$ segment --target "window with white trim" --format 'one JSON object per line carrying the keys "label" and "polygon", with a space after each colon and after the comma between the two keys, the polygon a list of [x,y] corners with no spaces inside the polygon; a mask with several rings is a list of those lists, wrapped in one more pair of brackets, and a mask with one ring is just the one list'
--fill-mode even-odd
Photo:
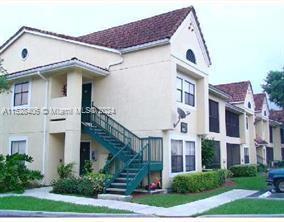
{"label": "window with white trim", "polygon": [[177,77],[176,81],[177,95],[176,101],[179,102],[183,102],[183,80],[181,78]]}
{"label": "window with white trim", "polygon": [[189,171],[195,171],[196,167],[195,169],[195,142],[190,141],[186,141],[185,144],[185,159],[186,169],[187,173]]}
{"label": "window with white trim", "polygon": [[29,82],[21,82],[23,83],[18,83],[14,85],[13,105],[16,107],[19,106],[23,106],[28,105],[29,93]]}
{"label": "window with white trim", "polygon": [[195,104],[195,100],[194,96],[195,90],[195,85],[185,80],[184,83],[185,88],[184,89],[184,100],[185,104],[192,106],[196,105]]}
{"label": "window with white trim", "polygon": [[171,168],[173,173],[182,172],[183,172],[183,141],[181,140],[171,140]]}
{"label": "window with white trim", "polygon": [[249,164],[249,149],[250,148],[246,147],[244,149],[244,158],[245,164]]}
{"label": "window with white trim", "polygon": [[194,107],[195,105],[195,84],[188,80],[184,79],[180,77],[177,77],[176,80],[176,91],[177,89],[176,96],[176,101]]}
{"label": "window with white trim", "polygon": [[25,154],[26,152],[26,140],[13,140],[15,141],[11,141],[11,154],[19,153],[20,154]]}

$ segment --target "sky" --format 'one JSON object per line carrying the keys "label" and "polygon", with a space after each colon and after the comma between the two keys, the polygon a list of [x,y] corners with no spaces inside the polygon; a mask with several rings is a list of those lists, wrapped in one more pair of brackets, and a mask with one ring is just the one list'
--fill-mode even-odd
{"label": "sky", "polygon": [[212,62],[209,78],[210,83],[215,84],[247,80],[252,82],[254,93],[262,92],[261,86],[266,75],[271,70],[281,70],[284,65],[284,31],[283,27],[284,15],[284,2],[276,1],[188,1],[184,0],[169,1],[165,0],[163,1],[116,1],[62,1],[53,3],[41,1],[14,1],[0,2],[0,25],[1,29],[0,34],[0,44],[2,44],[22,26],[24,25],[74,36],[77,36],[133,21],[176,9],[193,5],[196,10],[199,21],[208,47]]}

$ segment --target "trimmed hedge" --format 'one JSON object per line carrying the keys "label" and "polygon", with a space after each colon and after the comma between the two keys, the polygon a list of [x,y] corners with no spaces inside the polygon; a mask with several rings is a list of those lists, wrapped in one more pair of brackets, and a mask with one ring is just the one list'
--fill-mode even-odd
{"label": "trimmed hedge", "polygon": [[257,166],[252,164],[250,165],[235,165],[231,167],[230,166],[230,170],[233,174],[233,177],[252,177],[257,175]]}
{"label": "trimmed hedge", "polygon": [[172,186],[173,190],[174,191],[178,193],[189,193],[200,192],[216,188],[222,185],[225,181],[227,173],[227,170],[216,170],[218,171],[202,172],[198,173],[182,174],[175,177],[174,178]]}
{"label": "trimmed hedge", "polygon": [[76,178],[77,177],[73,177],[60,179],[54,182],[53,187],[53,191],[54,193],[63,194],[75,194],[85,196],[95,196],[98,194],[103,192],[104,186],[104,181],[111,177],[108,175],[96,173],[90,173],[85,176]]}

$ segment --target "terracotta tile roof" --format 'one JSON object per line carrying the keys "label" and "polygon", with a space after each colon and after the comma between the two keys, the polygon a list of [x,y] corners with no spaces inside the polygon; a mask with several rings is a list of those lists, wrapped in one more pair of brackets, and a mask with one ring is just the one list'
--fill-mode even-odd
{"label": "terracotta tile roof", "polygon": [[255,94],[253,95],[255,104],[255,111],[261,111],[262,109],[263,104],[266,97],[266,94],[264,93],[258,93],[260,94]]}
{"label": "terracotta tile roof", "polygon": [[284,110],[270,110],[270,113],[269,118],[272,120],[283,123],[284,125]]}
{"label": "terracotta tile roof", "polygon": [[211,65],[211,61],[204,37],[201,31],[199,22],[194,8],[192,6],[190,7],[184,8],[165,13],[148,18],[111,28],[81,36],[77,37],[51,32],[34,28],[24,26],[1,46],[0,50],[14,38],[18,34],[25,29],[26,30],[37,32],[79,42],[96,45],[107,47],[115,49],[121,49],[144,44],[160,40],[166,39],[170,39],[177,29],[181,24],[190,12],[192,12],[197,22],[198,27],[200,31],[202,40],[205,46],[206,52],[209,59]]}
{"label": "terracotta tile roof", "polygon": [[229,102],[240,102],[244,101],[247,93],[248,88],[251,84],[250,81],[244,81],[242,82],[238,82],[225,84],[215,85],[216,88],[223,91],[231,96]]}
{"label": "terracotta tile roof", "polygon": [[86,40],[95,44],[102,45],[108,47],[119,49],[126,48],[147,43],[159,40],[164,39],[170,38],[175,32],[179,26],[193,8],[192,7],[188,7],[169,12],[151,17],[126,24],[104,30],[96,32],[79,37],[82,40]]}

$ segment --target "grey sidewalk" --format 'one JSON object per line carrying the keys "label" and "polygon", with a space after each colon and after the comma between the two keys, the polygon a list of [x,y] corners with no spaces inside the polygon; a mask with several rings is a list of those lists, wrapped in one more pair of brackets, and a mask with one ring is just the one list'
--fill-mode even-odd
{"label": "grey sidewalk", "polygon": [[22,195],[51,200],[77,204],[84,205],[98,206],[107,207],[115,209],[125,210],[140,214],[149,215],[153,215],[169,217],[183,216],[183,217],[195,215],[204,212],[221,205],[232,201],[244,198],[253,194],[258,191],[244,190],[232,190],[212,197],[190,203],[167,208],[150,206],[146,205],[127,202],[118,201],[114,200],[106,200],[89,198],[64,195],[49,193],[51,189],[50,187],[43,187],[45,188],[40,188],[28,190]]}

